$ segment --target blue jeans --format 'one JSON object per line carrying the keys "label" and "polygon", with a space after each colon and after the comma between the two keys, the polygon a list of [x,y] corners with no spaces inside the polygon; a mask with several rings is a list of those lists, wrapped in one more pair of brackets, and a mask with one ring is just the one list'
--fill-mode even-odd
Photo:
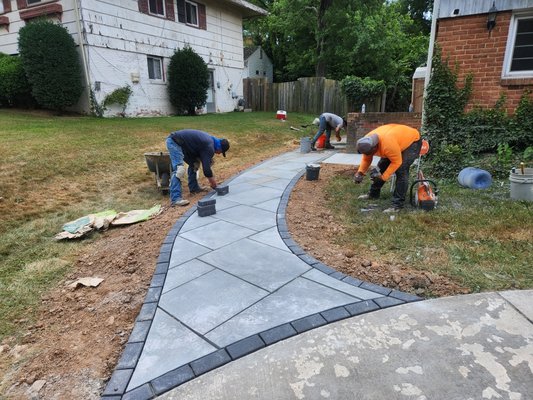
{"label": "blue jeans", "polygon": [[[181,146],[169,137],[166,140],[166,145],[170,156],[172,169],[170,183],[170,199],[172,203],[182,197],[181,181],[176,176],[175,172],[178,166],[184,164],[184,155]],[[189,165],[187,170],[188,178],[188,185],[191,192],[199,191],[200,187],[197,180],[196,172],[193,165]]]}
{"label": "blue jeans", "polygon": [[314,137],[312,141],[311,145],[314,146],[319,137],[325,132],[326,136],[326,143],[330,143],[331,132],[331,128],[327,123],[325,117],[321,116],[320,115],[319,120],[320,122],[318,131]]}

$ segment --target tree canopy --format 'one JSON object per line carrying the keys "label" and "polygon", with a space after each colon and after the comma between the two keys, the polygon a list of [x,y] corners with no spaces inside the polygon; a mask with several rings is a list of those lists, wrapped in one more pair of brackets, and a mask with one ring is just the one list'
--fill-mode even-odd
{"label": "tree canopy", "polygon": [[261,45],[274,63],[274,81],[291,81],[301,77],[318,76],[340,80],[350,75],[384,81],[388,92],[389,103],[392,108],[407,108],[412,75],[415,69],[426,61],[428,44],[429,22],[427,18],[431,0],[398,0],[394,1],[370,0],[251,0],[256,4],[268,10],[269,16],[247,22],[245,26],[246,32],[256,45]]}

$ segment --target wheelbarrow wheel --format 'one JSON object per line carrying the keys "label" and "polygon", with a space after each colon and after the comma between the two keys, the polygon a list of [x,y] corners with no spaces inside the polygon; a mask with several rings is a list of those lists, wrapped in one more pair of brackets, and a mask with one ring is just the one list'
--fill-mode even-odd
{"label": "wheelbarrow wheel", "polygon": [[165,172],[161,174],[161,190],[163,194],[167,195],[169,191],[170,175],[167,173]]}

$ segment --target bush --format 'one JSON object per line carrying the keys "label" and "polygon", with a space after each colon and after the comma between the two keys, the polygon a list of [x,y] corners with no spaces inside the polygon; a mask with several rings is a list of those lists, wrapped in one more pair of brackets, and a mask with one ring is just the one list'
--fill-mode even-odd
{"label": "bush", "polygon": [[196,108],[201,107],[206,103],[207,97],[207,91],[209,87],[209,71],[206,64],[200,56],[189,47],[185,47],[184,49],[176,50],[170,61],[168,68],[168,91],[170,102],[177,109],[178,113],[182,113],[186,112],[190,115],[196,115]]}
{"label": "bush", "polygon": [[20,57],[16,56],[11,56],[0,53],[0,105],[12,107],[30,106],[34,104],[31,97],[31,86],[26,78]]}
{"label": "bush", "polygon": [[66,29],[51,22],[42,20],[30,23],[19,30],[19,50],[26,75],[32,87],[32,93],[39,105],[52,110],[63,111],[66,107],[74,105],[78,100],[83,90],[81,75],[82,71],[78,53],[73,39]]}

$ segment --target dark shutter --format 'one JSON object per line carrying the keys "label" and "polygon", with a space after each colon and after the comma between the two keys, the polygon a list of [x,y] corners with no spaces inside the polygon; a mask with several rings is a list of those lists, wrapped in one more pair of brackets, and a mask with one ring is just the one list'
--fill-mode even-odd
{"label": "dark shutter", "polygon": [[17,0],[17,6],[19,10],[27,8],[27,5],[26,0]]}
{"label": "dark shutter", "polygon": [[149,9],[148,0],[138,0],[138,4],[139,10],[141,13],[149,14]]}
{"label": "dark shutter", "polygon": [[185,0],[177,0],[177,7],[178,17],[178,21],[182,23],[186,23],[185,8]]}
{"label": "dark shutter", "polygon": [[199,24],[199,28],[205,30],[207,30],[206,13],[206,6],[203,4],[197,4],[198,6]]}
{"label": "dark shutter", "polygon": [[10,12],[11,10],[11,0],[3,0],[4,12],[5,13]]}
{"label": "dark shutter", "polygon": [[173,21],[175,20],[174,1],[172,0],[165,0],[166,18]]}

